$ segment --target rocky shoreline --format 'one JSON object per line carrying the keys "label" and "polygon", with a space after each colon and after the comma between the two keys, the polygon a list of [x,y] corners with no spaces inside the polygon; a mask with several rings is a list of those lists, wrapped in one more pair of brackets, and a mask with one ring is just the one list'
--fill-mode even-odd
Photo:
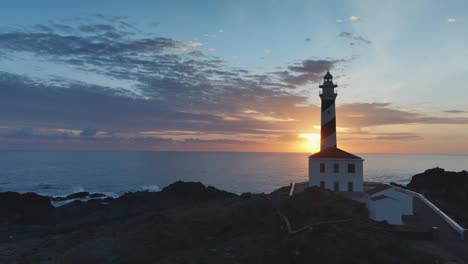
{"label": "rocky shoreline", "polygon": [[[32,193],[22,194],[10,192],[0,194],[0,263],[312,263],[444,263],[445,257],[413,247],[412,243],[388,231],[390,227],[385,223],[374,222],[368,219],[366,207],[356,202],[345,199],[329,191],[310,187],[304,192],[289,198],[288,187],[281,188],[269,194],[247,194],[237,195],[195,182],[178,182],[167,186],[159,192],[132,192],[116,198],[106,198],[100,194],[80,193],[61,198],[51,198]],[[284,219],[280,215],[288,219],[293,229],[309,226],[296,234],[288,234]],[[421,191],[420,176],[416,175],[407,188]],[[71,200],[79,198],[90,199],[85,202],[77,200],[59,207],[52,206],[52,202]],[[424,187],[427,192],[434,192],[430,187]]]}

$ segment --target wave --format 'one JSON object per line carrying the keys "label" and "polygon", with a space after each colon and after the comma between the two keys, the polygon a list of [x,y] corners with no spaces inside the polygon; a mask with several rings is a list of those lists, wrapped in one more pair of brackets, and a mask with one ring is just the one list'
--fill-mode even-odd
{"label": "wave", "polygon": [[[72,193],[69,192],[65,194],[59,195],[54,195],[49,197],[56,198],[61,198],[66,197],[70,195],[82,192],[89,192],[89,195],[84,197],[74,198],[69,199],[60,201],[50,201],[54,207],[58,207],[77,201],[86,202],[92,200],[103,200],[109,198],[115,199],[119,197],[125,193],[123,190],[120,194],[113,192],[92,192],[86,191],[84,187],[80,186],[76,186],[72,188]],[[144,185],[133,190],[134,191],[157,192],[161,190],[158,185]],[[96,197],[91,196],[97,194],[102,194],[102,196]]]}
{"label": "wave", "polygon": [[161,189],[156,185],[143,185],[139,190],[141,191],[156,192],[160,191]]}

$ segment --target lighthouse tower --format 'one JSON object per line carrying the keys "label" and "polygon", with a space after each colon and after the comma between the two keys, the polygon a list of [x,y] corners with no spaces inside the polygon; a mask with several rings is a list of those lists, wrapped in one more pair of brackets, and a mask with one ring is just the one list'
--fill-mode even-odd
{"label": "lighthouse tower", "polygon": [[324,83],[318,86],[323,89],[321,93],[320,92],[321,104],[321,151],[331,147],[335,148],[337,147],[336,130],[336,123],[335,100],[338,94],[333,90],[338,86],[333,83],[333,76],[328,71],[324,77]]}
{"label": "lighthouse tower", "polygon": [[335,100],[337,96],[335,89],[337,85],[333,83],[333,77],[328,71],[323,78],[323,82],[319,87],[323,90],[320,92],[321,104],[321,147],[319,152],[309,156],[309,186],[317,186],[338,192],[363,192],[363,159],[357,156],[340,149],[337,147],[336,124]]}

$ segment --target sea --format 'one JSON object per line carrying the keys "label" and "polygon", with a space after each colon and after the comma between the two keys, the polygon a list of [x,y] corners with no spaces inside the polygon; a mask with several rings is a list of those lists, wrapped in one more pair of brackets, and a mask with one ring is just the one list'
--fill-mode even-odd
{"label": "sea", "polygon": [[[0,192],[12,191],[21,193],[32,192],[49,196],[65,196],[69,194],[83,191],[103,193],[113,197],[135,191],[157,191],[176,181],[196,181],[238,194],[245,192],[268,193],[294,182],[308,181],[308,153],[247,153],[207,152],[132,152],[100,151],[0,151]],[[364,181],[408,183],[413,175],[423,172],[427,169],[437,167],[452,171],[468,170],[468,155],[426,155],[404,154],[358,154],[364,160]]]}

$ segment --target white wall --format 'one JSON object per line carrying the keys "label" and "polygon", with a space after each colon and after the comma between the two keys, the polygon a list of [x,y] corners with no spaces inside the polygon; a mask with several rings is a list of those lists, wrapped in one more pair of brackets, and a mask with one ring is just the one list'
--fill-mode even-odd
{"label": "white wall", "polygon": [[[348,186],[348,182],[353,182],[353,192],[363,192],[363,160],[355,159],[319,159],[315,158],[313,159],[309,159],[309,186],[320,186],[320,182],[323,181],[325,182],[325,188],[332,190],[334,189],[334,182],[339,182],[339,191],[343,192],[347,192]],[[355,173],[348,173],[348,164],[355,164]],[[334,173],[333,167],[336,162],[339,166],[339,173]],[[320,163],[325,163],[325,173],[320,172]]]}
{"label": "white wall", "polygon": [[402,223],[402,215],[401,213],[402,209],[400,203],[396,200],[389,198],[381,199],[375,201],[369,200],[368,206],[369,212],[369,217],[374,220],[379,221],[386,221],[390,224],[401,225]]}

